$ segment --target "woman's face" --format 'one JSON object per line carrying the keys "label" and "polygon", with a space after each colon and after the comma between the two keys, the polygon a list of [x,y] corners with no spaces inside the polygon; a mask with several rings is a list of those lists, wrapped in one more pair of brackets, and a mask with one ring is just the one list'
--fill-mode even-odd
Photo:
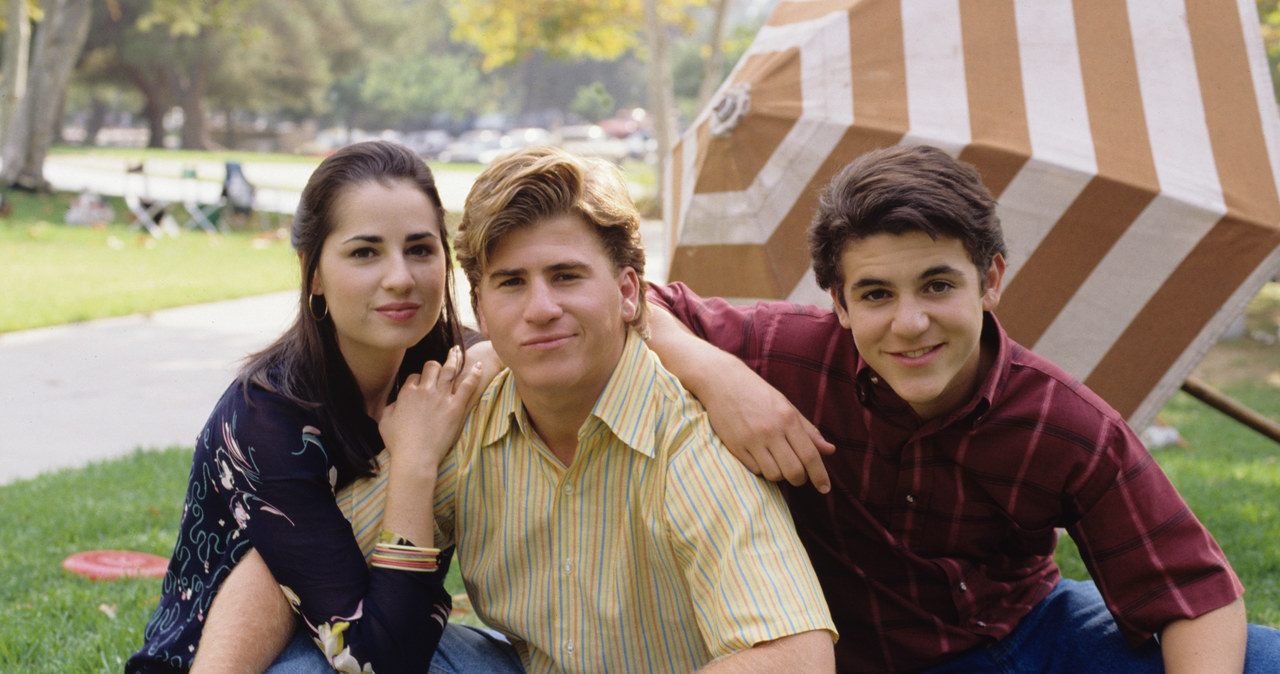
{"label": "woman's face", "polygon": [[333,229],[323,243],[316,272],[312,277],[310,290],[313,295],[323,295],[335,327],[339,348],[353,371],[363,364],[378,368],[393,360],[397,365],[406,350],[422,339],[437,324],[442,307],[448,263],[441,238],[443,230],[430,199],[410,181],[398,180],[387,185],[371,181],[345,187],[334,203]]}

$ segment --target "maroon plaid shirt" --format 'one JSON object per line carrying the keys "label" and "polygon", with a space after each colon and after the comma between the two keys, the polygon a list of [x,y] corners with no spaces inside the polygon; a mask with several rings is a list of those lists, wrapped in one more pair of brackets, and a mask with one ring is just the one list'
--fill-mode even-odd
{"label": "maroon plaid shirt", "polygon": [[829,310],[778,302],[738,308],[718,299],[705,300],[677,283],[650,287],[648,298],[667,308],[697,334],[740,358],[788,397],[838,449],[824,460],[834,486],[829,494],[783,485],[796,525],[822,583],[841,637],[836,647],[839,671],[885,671],[923,669],[1007,635],[1061,578],[1053,558],[1058,526],[1068,530],[1125,637],[1137,645],[1176,619],[1196,616],[1234,601],[1244,591],[1220,549],[1121,417],[1096,395],[1061,370],[1009,339],[992,314],[985,318],[983,345],[998,345],[998,356],[972,401],[950,414],[921,423],[858,355],[851,336]]}

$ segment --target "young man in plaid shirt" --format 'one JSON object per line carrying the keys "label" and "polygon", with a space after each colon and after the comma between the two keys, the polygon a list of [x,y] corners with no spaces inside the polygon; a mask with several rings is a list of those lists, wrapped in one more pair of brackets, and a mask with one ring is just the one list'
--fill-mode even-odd
{"label": "young man in plaid shirt", "polygon": [[[900,146],[865,154],[840,172],[825,191],[808,237],[818,284],[831,293],[835,311],[781,302],[742,307],[699,297],[681,284],[651,287],[649,300],[666,311],[653,312],[651,346],[707,407],[718,433],[749,467],[772,479],[789,478],[783,490],[842,635],[836,646],[839,671],[1242,671],[1280,671],[1280,632],[1246,624],[1241,585],[1222,552],[1118,413],[1068,374],[1009,339],[992,313],[1000,298],[1006,251],[994,200],[973,168],[932,147]],[[1095,582],[1063,580],[1053,559],[1058,527],[1066,529],[1076,542]],[[671,317],[720,350],[689,336]]]}

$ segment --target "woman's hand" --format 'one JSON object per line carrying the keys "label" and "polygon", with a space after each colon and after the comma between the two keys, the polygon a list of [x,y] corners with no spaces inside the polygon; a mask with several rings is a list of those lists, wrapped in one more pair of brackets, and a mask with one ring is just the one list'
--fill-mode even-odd
{"label": "woman's hand", "polygon": [[403,384],[394,403],[386,407],[379,421],[379,429],[390,457],[384,528],[406,538],[421,547],[431,547],[433,539],[431,506],[439,463],[457,440],[483,372],[483,365],[477,361],[460,373],[462,351],[454,346],[443,365],[430,361],[425,364],[421,373],[410,375]]}
{"label": "woman's hand", "polygon": [[466,350],[466,361],[470,364],[478,365],[483,368],[479,384],[475,390],[471,403],[475,405],[493,379],[505,366],[494,350],[491,342],[486,340],[475,343]]}
{"label": "woman's hand", "polygon": [[461,348],[454,346],[443,364],[428,360],[421,373],[410,375],[400,389],[395,402],[386,407],[379,421],[379,430],[392,460],[392,470],[424,471],[433,477],[441,459],[456,442],[466,416],[474,402],[484,366],[480,360],[471,364],[461,373]]}

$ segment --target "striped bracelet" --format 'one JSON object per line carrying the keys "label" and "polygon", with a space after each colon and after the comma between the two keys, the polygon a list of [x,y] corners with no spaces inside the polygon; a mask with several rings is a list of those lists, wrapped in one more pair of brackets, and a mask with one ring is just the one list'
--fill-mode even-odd
{"label": "striped bracelet", "polygon": [[373,550],[370,560],[371,567],[419,572],[432,572],[437,570],[437,557],[440,551],[435,548],[423,548],[419,547],[378,543]]}

